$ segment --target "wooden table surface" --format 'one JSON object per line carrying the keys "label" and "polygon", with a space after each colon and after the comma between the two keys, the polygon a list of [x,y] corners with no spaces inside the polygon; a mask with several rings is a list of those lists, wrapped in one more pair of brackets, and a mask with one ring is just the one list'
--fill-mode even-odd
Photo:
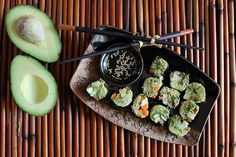
{"label": "wooden table surface", "polygon": [[[0,157],[11,156],[15,157],[36,156],[40,157],[55,156],[87,156],[99,157],[102,156],[110,157],[123,156],[134,156],[183,157],[194,157],[203,156],[213,157],[220,156],[231,157],[236,156],[236,98],[235,91],[236,87],[235,50],[235,19],[234,19],[236,7],[234,0],[129,0],[27,0],[0,0],[0,90],[1,94],[0,101]],[[221,94],[209,119],[199,143],[195,146],[190,147],[165,143],[141,136],[128,131],[114,125],[92,111],[75,97],[69,87],[69,82],[71,77],[77,66],[78,62],[64,65],[60,65],[57,63],[44,65],[53,73],[57,81],[59,90],[59,96],[57,104],[53,111],[47,115],[42,117],[35,117],[27,114],[17,107],[12,98],[10,87],[9,74],[10,62],[15,55],[21,53],[9,40],[6,31],[5,21],[5,16],[10,7],[22,4],[31,4],[46,12],[52,18],[56,25],[60,23],[71,24],[95,28],[102,24],[110,25],[125,29],[134,32],[143,32],[151,36],[157,34],[161,35],[189,28],[194,28],[195,34],[173,39],[170,41],[180,42],[186,44],[204,47],[205,51],[201,52],[181,49],[177,47],[170,47],[178,53],[184,56],[199,67],[220,84],[221,88]],[[60,59],[70,58],[82,54],[87,46],[92,36],[88,34],[60,31],[63,48]]]}

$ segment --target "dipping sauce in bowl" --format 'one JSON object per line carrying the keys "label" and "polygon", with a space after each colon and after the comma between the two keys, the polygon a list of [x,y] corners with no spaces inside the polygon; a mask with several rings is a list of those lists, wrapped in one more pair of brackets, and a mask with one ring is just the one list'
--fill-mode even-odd
{"label": "dipping sauce in bowl", "polygon": [[[130,85],[137,81],[141,75],[143,70],[144,65],[143,60],[141,55],[136,49],[132,48],[124,50],[120,50],[110,54],[104,54],[101,59],[101,63],[100,65],[102,76],[103,76],[105,80],[114,85],[120,87]],[[116,47],[122,44],[120,44],[117,44],[110,47],[108,48],[110,48]]]}

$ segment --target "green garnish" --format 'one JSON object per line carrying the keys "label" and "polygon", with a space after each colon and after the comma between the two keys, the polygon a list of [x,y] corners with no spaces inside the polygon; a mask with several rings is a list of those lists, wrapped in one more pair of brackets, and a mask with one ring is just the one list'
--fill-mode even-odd
{"label": "green garnish", "polygon": [[183,72],[177,71],[173,71],[175,72],[171,72],[170,77],[170,86],[175,89],[180,91],[184,91],[186,89],[189,84],[189,75]]}
{"label": "green garnish", "polygon": [[183,102],[182,101],[180,108],[180,114],[182,117],[183,118],[189,122],[191,122],[195,117],[199,111],[199,106],[194,102],[190,100],[188,100]]}
{"label": "green garnish", "polygon": [[154,75],[155,76],[159,76],[163,75],[165,71],[168,67],[168,63],[162,58],[158,56],[157,56],[153,62],[152,62],[150,70],[150,73]]}
{"label": "green garnish", "polygon": [[[165,107],[161,105],[156,105],[154,106],[153,106],[150,112],[150,118],[153,122],[157,123],[159,122],[162,124],[163,121],[164,123],[169,117],[169,113],[170,115],[169,109],[168,109]],[[162,121],[161,123],[160,120]]]}
{"label": "green garnish", "polygon": [[205,101],[206,97],[206,92],[204,86],[202,84],[194,82],[194,83],[189,84],[189,85],[186,90],[183,98],[186,100],[191,100],[195,102],[196,103],[200,103]]}
{"label": "green garnish", "polygon": [[105,85],[105,82],[104,81],[100,79],[100,80],[95,81],[88,85],[88,88],[87,86],[86,90],[89,95],[97,100],[101,100],[102,99],[106,96],[108,91]]}
{"label": "green garnish", "polygon": [[159,95],[159,99],[162,100],[163,104],[167,105],[172,108],[176,108],[174,107],[178,106],[180,99],[180,93],[176,90],[165,86],[165,87],[162,88]]}

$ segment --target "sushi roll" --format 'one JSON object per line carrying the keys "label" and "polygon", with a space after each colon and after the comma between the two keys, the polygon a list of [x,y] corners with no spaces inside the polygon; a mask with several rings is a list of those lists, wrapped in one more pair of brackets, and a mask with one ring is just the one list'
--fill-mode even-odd
{"label": "sushi roll", "polygon": [[106,88],[105,82],[101,79],[96,81],[95,81],[88,85],[86,89],[87,93],[92,97],[97,100],[101,100],[102,99],[107,95],[108,91],[107,86]]}
{"label": "sushi roll", "polygon": [[183,98],[186,100],[191,100],[195,102],[196,103],[200,103],[205,101],[206,97],[206,92],[204,86],[202,84],[194,82],[194,83],[189,84],[189,86],[187,87]]}
{"label": "sushi roll", "polygon": [[186,135],[191,129],[188,125],[190,124],[182,118],[182,117],[178,115],[174,115],[170,117],[169,122],[168,128],[170,132],[178,136],[182,137]]}
{"label": "sushi roll", "polygon": [[180,93],[176,90],[165,86],[165,87],[162,88],[159,94],[159,100],[162,100],[163,104],[164,104],[170,107],[171,108],[175,108],[177,105],[178,107],[178,105],[180,101]]}
{"label": "sushi roll", "polygon": [[171,72],[170,75],[170,86],[175,89],[180,91],[184,91],[187,87],[189,84],[189,74],[187,74],[183,72],[177,71],[173,71],[175,72]]}
{"label": "sushi roll", "polygon": [[138,117],[140,118],[144,118],[147,117],[149,113],[148,108],[149,108],[148,99],[145,95],[141,94],[139,94],[134,100],[131,108],[132,108],[133,113]]}
{"label": "sushi roll", "polygon": [[153,106],[150,112],[150,118],[153,122],[158,123],[162,125],[166,122],[169,117],[170,112],[169,109],[168,109],[165,107],[161,105],[157,105]]}
{"label": "sushi roll", "polygon": [[129,105],[132,101],[133,94],[132,90],[128,87],[126,87],[118,90],[120,91],[117,93],[112,94],[111,99],[112,102],[117,106],[121,107],[125,107]]}
{"label": "sushi roll", "polygon": [[158,76],[160,77],[150,77],[146,78],[144,82],[142,87],[143,91],[143,92],[147,97],[152,98],[156,98],[156,97],[158,94],[158,92],[162,85],[163,76]]}
{"label": "sushi roll", "polygon": [[152,62],[149,72],[155,76],[159,76],[163,75],[167,68],[168,68],[168,64],[167,61],[162,58],[158,56],[157,56],[153,62]]}
{"label": "sushi roll", "polygon": [[180,107],[179,112],[183,119],[188,120],[186,121],[191,122],[193,119],[194,121],[195,116],[198,114],[199,110],[199,106],[197,104],[190,100],[189,100],[182,102]]}

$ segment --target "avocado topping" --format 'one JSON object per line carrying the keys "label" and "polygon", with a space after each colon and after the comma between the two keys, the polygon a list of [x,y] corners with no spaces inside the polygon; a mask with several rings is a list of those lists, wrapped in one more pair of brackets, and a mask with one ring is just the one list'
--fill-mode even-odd
{"label": "avocado topping", "polygon": [[195,116],[198,114],[199,110],[199,106],[194,102],[190,100],[188,100],[183,102],[182,101],[180,108],[179,113],[180,111],[180,114],[183,118],[189,122],[192,122],[190,121],[194,120]]}
{"label": "avocado topping", "polygon": [[189,85],[186,90],[183,98],[186,100],[191,100],[195,102],[196,103],[200,103],[205,101],[206,97],[206,93],[205,89],[203,85],[199,83],[194,82],[190,84]]}
{"label": "avocado topping", "polygon": [[164,87],[161,89],[159,99],[162,100],[163,104],[164,104],[170,107],[171,108],[175,108],[177,105],[178,107],[178,105],[180,101],[180,94],[177,90],[164,86],[166,87]]}
{"label": "avocado topping", "polygon": [[101,100],[102,99],[106,96],[108,91],[105,85],[105,82],[104,81],[100,79],[100,80],[95,81],[88,85],[88,87],[86,89],[88,94],[92,97],[97,100]]}
{"label": "avocado topping", "polygon": [[142,89],[143,87],[143,92],[147,97],[152,98],[156,98],[156,97],[158,94],[158,92],[162,85],[163,76],[158,76],[160,77],[152,77],[146,78],[143,84]]}
{"label": "avocado topping", "polygon": [[186,89],[189,84],[189,75],[183,72],[177,71],[173,71],[175,72],[171,72],[170,77],[170,86],[175,89],[180,91],[184,91]]}
{"label": "avocado topping", "polygon": [[154,61],[153,61],[151,65],[150,70],[149,72],[155,76],[159,76],[163,75],[165,71],[168,67],[168,65],[167,61],[166,61],[162,58],[158,56],[157,56]]}
{"label": "avocado topping", "polygon": [[126,87],[118,90],[120,91],[117,93],[112,94],[111,99],[115,105],[121,107],[125,107],[127,106],[132,102],[133,94],[132,90],[128,87]]}
{"label": "avocado topping", "polygon": [[177,115],[172,115],[174,116],[170,117],[169,122],[169,131],[174,134],[181,137],[185,136],[191,129],[192,128],[188,127],[189,123],[182,118],[181,116]]}
{"label": "avocado topping", "polygon": [[164,124],[164,123],[169,117],[170,112],[169,109],[168,109],[165,107],[161,105],[156,105],[152,107],[150,114],[150,118],[153,122],[158,123],[162,125]]}

